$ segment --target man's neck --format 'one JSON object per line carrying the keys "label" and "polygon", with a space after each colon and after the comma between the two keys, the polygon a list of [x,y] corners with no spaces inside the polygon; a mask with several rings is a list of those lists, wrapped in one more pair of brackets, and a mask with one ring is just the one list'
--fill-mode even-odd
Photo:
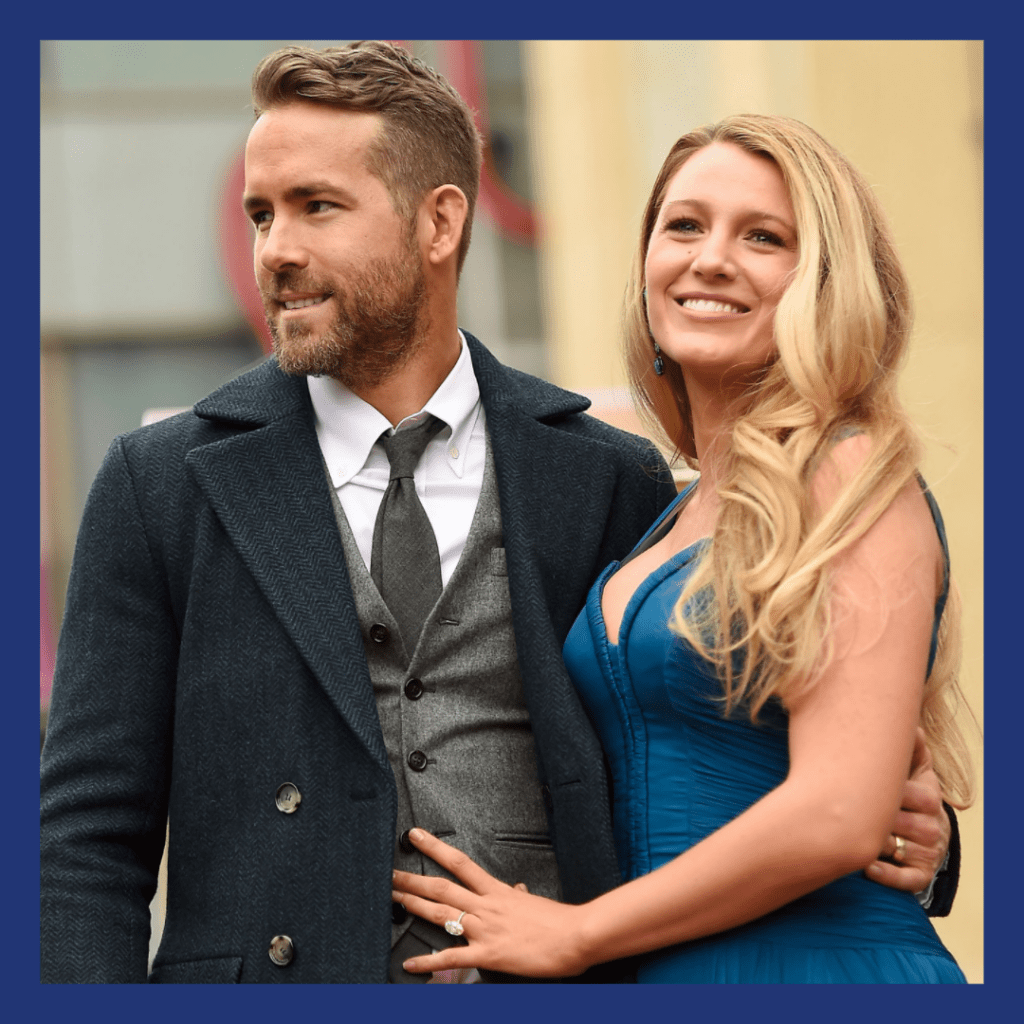
{"label": "man's neck", "polygon": [[407,417],[420,411],[445,380],[458,361],[462,343],[457,329],[453,326],[449,335],[443,339],[435,336],[425,340],[402,367],[377,387],[352,390],[364,401],[375,408],[394,426]]}

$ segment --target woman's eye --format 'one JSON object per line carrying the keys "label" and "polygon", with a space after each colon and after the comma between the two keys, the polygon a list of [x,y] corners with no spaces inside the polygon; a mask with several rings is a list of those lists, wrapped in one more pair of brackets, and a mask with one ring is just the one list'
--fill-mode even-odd
{"label": "woman's eye", "polygon": [[773,232],[762,229],[758,229],[750,233],[750,239],[756,243],[777,246],[781,247],[785,244],[781,238]]}
{"label": "woman's eye", "polygon": [[671,231],[689,233],[699,230],[699,226],[695,221],[685,218],[678,218],[671,221],[666,224],[666,230]]}

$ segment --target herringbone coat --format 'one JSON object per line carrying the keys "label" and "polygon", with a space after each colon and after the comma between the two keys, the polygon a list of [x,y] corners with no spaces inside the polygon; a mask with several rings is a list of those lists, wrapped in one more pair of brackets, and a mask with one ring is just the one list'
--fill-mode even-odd
{"label": "herringbone coat", "polygon": [[[169,875],[166,925],[152,981],[384,982],[387,975],[396,799],[305,382],[282,373],[273,360],[221,388],[187,413],[115,439],[93,487],[82,523],[68,595],[42,767],[42,980],[57,982],[137,982],[146,980],[150,901],[169,817]],[[601,748],[562,664],[560,648],[594,578],[607,563],[626,554],[676,492],[663,462],[651,446],[584,415],[586,400],[503,366],[469,337],[498,476],[516,643],[564,897],[578,903],[620,881],[611,833],[608,787]],[[303,794],[299,813],[283,815],[275,805],[275,790],[288,780]],[[293,938],[295,960],[280,968],[267,956],[270,940],[281,933]]]}

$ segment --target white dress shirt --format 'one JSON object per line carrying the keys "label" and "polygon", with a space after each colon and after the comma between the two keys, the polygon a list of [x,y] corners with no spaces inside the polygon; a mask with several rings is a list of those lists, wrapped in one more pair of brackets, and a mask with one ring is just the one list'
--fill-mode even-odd
{"label": "white dress shirt", "polygon": [[[468,348],[460,331],[461,353],[453,369],[419,412],[402,420],[394,430],[417,424],[428,412],[446,424],[428,444],[414,472],[414,484],[437,539],[443,586],[447,584],[464,549],[481,491],[486,451],[485,418]],[[382,434],[393,432],[388,418],[331,377],[306,377],[316,419],[316,431],[323,457],[360,552],[368,569],[371,561],[373,531],[379,506],[390,479],[390,467],[384,448],[377,442]]]}

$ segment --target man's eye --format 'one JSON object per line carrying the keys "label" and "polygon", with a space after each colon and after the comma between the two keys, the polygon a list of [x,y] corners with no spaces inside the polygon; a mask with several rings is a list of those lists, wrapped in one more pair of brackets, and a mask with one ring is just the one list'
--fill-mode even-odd
{"label": "man's eye", "polygon": [[333,208],[334,204],[328,201],[318,200],[310,202],[309,207],[310,213],[323,213]]}
{"label": "man's eye", "polygon": [[271,214],[267,211],[258,211],[251,214],[251,219],[257,230],[268,225],[271,219]]}

